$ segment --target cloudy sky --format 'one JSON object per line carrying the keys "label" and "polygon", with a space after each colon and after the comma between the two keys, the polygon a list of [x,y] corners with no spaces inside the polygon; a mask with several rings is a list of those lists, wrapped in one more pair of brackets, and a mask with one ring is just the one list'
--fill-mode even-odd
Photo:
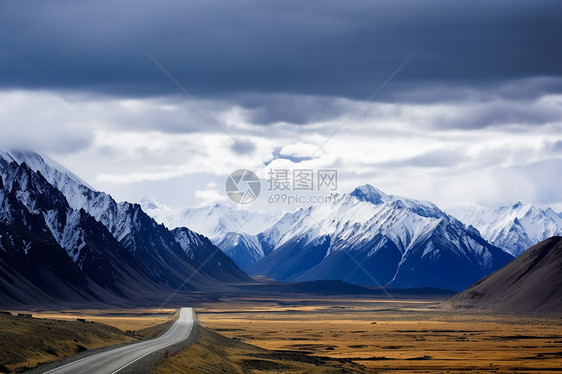
{"label": "cloudy sky", "polygon": [[[369,182],[386,192],[434,202],[444,208],[475,203],[490,207],[522,201],[562,209],[562,1],[497,1],[399,0],[343,1],[197,1],[163,0],[152,2],[134,0],[56,1],[4,0],[0,4],[0,148],[29,148],[46,154],[70,168],[95,187],[121,200],[137,201],[146,194],[173,207],[196,206],[226,199],[223,183],[230,172],[244,167],[265,178],[269,169],[338,169],[339,193]],[[254,209],[272,209],[258,200]]]}

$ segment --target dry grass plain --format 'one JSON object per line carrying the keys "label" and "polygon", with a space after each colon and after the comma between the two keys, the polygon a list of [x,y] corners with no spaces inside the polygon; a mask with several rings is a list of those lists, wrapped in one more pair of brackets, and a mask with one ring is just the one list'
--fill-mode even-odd
{"label": "dry grass plain", "polygon": [[[419,299],[391,301],[380,299],[273,299],[229,298],[218,302],[195,305],[201,324],[209,329],[201,328],[197,343],[171,356],[156,368],[155,373],[340,373],[344,372],[375,373],[541,373],[562,372],[562,319],[473,314],[462,314],[436,309],[436,301]],[[0,315],[0,349],[3,353],[0,362],[12,370],[54,360],[80,351],[154,336],[170,326],[175,318],[176,309],[124,309],[120,310],[101,310],[33,311],[33,319]],[[77,317],[98,323],[77,322]]]}
{"label": "dry grass plain", "polygon": [[[392,373],[405,372],[428,373],[444,372],[453,373],[469,372],[482,373],[533,373],[562,371],[562,320],[551,318],[513,317],[497,315],[460,314],[436,309],[436,301],[410,300],[389,301],[368,299],[304,300],[225,299],[220,303],[204,304],[197,307],[198,317],[202,325],[228,337],[269,350],[294,351],[357,363],[369,372]],[[279,372],[272,370],[255,370],[251,372]]]}
{"label": "dry grass plain", "polygon": [[11,311],[12,314],[23,313],[32,313],[34,318],[43,318],[67,321],[75,321],[80,318],[95,322],[113,326],[123,331],[137,331],[174,320],[178,310],[175,308],[140,308],[136,309],[110,309],[106,310],[94,309],[66,310],[53,311],[43,310],[33,310],[35,311],[24,310],[20,311],[16,310]]}
{"label": "dry grass plain", "polygon": [[[12,315],[0,314],[0,373],[8,370],[19,372],[36,366],[41,363],[51,362],[87,350],[105,347],[113,345],[132,342],[140,339],[151,338],[169,327],[174,321],[177,309],[126,309],[124,310],[73,310],[51,311],[11,311]],[[16,317],[17,313],[32,313],[33,318]],[[79,322],[77,318],[84,319],[88,322]]]}
{"label": "dry grass plain", "polygon": [[368,373],[362,367],[351,362],[342,362],[336,359],[322,358],[296,352],[269,351],[261,348],[243,343],[237,340],[228,338],[203,327],[199,327],[197,342],[163,360],[150,373],[161,374],[191,373],[196,374],[217,374],[221,373],[228,374],[269,373],[317,373],[332,374],[351,373]]}

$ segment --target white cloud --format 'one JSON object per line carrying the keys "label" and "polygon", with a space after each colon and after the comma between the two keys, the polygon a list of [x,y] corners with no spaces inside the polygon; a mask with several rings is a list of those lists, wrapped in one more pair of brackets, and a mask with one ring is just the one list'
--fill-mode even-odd
{"label": "white cloud", "polygon": [[[496,100],[417,104],[370,103],[329,141],[315,157],[297,163],[283,158],[273,160],[275,155],[307,158],[339,127],[359,103],[335,98],[338,110],[329,120],[300,125],[285,123],[263,126],[251,122],[252,112],[229,102],[209,101],[204,103],[231,135],[226,134],[196,106],[182,98],[139,99],[113,100],[107,97],[85,96],[48,92],[0,91],[0,143],[2,147],[24,146],[48,153],[96,187],[116,195],[120,199],[136,200],[147,194],[171,206],[193,206],[226,199],[221,188],[228,173],[240,168],[255,170],[265,182],[269,168],[337,168],[339,172],[339,192],[347,192],[358,185],[370,183],[388,192],[436,202],[445,207],[474,202],[491,206],[522,200],[541,205],[562,206],[562,197],[551,187],[562,184],[560,169],[562,152],[562,95],[543,96],[534,101]],[[251,153],[251,157],[235,147],[233,136]],[[324,103],[329,106],[330,100],[318,100]]]}
{"label": "white cloud", "polygon": [[199,205],[203,206],[209,205],[218,202],[226,201],[226,196],[222,193],[215,189],[208,189],[206,190],[199,190],[195,191],[195,196],[199,201]]}
{"label": "white cloud", "polygon": [[319,146],[314,144],[298,142],[300,143],[296,143],[288,144],[282,147],[279,153],[284,156],[290,156],[300,158],[309,158],[319,150]]}

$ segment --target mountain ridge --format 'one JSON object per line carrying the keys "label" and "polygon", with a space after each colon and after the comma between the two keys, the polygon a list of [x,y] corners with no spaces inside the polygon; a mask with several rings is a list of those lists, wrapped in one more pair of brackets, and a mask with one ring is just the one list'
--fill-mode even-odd
{"label": "mountain ridge", "polygon": [[322,279],[339,279],[358,285],[400,287],[430,287],[462,289],[488,273],[511,261],[512,256],[489,244],[474,230],[439,209],[435,204],[389,195],[369,185],[356,188],[352,193],[338,196],[332,204],[319,205],[287,214],[273,227],[261,234],[261,242],[272,248],[270,254],[250,267],[249,274],[254,275],[264,274],[283,281],[308,281]]}
{"label": "mountain ridge", "polygon": [[[61,172],[42,162],[41,156],[32,152],[1,152],[0,157],[0,220],[2,231],[0,235],[0,293],[4,293],[3,302],[33,302],[33,293],[43,300],[64,299],[68,301],[138,299],[149,295],[156,298],[161,294],[179,289],[185,290],[210,289],[221,283],[252,282],[230,259],[204,237],[184,227],[183,232],[189,233],[181,244],[174,234],[145,214],[138,204],[118,203],[105,193],[91,189],[68,171]],[[19,285],[31,283],[28,290],[21,290]],[[64,279],[72,275],[72,281],[65,284]],[[186,238],[189,242],[189,252],[184,247]],[[54,263],[51,258],[59,259]],[[18,294],[27,296],[18,298]]]}
{"label": "mountain ridge", "polygon": [[453,208],[449,211],[466,223],[475,227],[486,240],[516,256],[522,253],[528,248],[550,237],[562,235],[562,213],[556,213],[550,208],[542,209],[530,204],[518,202],[512,205],[507,205],[494,209],[490,209],[479,206],[460,208]]}
{"label": "mountain ridge", "polygon": [[[252,235],[247,232],[221,232],[214,243],[233,259],[240,267],[251,275],[265,275],[281,281],[341,280],[363,286],[424,287],[452,288],[460,290],[512,260],[513,256],[486,242],[476,230],[444,212],[431,202],[414,200],[387,194],[369,184],[355,188],[350,194],[336,195],[332,203],[315,205],[285,214],[264,231]],[[160,205],[152,200],[151,205],[156,211]],[[208,212],[212,211],[212,207],[207,209],[197,208]],[[210,225],[212,232],[216,233],[215,226]],[[215,219],[213,223],[220,226],[220,221]],[[228,221],[231,217],[222,217]]]}

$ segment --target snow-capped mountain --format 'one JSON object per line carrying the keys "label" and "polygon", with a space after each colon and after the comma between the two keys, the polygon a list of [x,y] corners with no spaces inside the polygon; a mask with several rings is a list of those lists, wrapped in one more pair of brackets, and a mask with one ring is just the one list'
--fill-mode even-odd
{"label": "snow-capped mountain", "polygon": [[527,204],[519,202],[513,205],[503,206],[496,209],[490,209],[479,206],[449,209],[449,212],[464,222],[475,227],[486,240],[516,256],[520,255],[527,249],[548,238],[562,235],[562,213],[556,213],[551,208],[543,209]]}
{"label": "snow-capped mountain", "polygon": [[143,197],[139,203],[143,209],[158,222],[162,223],[171,228],[186,226],[212,239],[218,238],[222,238],[228,233],[233,232],[246,233],[251,235],[255,235],[266,230],[279,220],[283,213],[265,214],[267,213],[256,213],[241,209],[235,209],[229,206],[219,203],[208,206],[196,208],[174,209],[160,203],[149,197]]}
{"label": "snow-capped mountain", "polygon": [[[221,282],[246,281],[250,280],[233,262],[205,238],[185,228],[181,231],[186,235],[178,237],[144,213],[138,204],[116,203],[111,196],[93,189],[69,171],[31,152],[0,152],[0,275],[0,293],[7,297],[3,301],[72,300],[141,297],[150,293],[156,294],[182,286],[192,290]],[[191,283],[183,284],[188,277]],[[28,285],[24,292],[19,288]]]}
{"label": "snow-capped mountain", "polygon": [[174,209],[160,203],[149,197],[144,197],[139,203],[145,212],[157,221],[171,228],[188,227],[206,236],[229,256],[234,259],[239,267],[244,270],[265,256],[256,236],[276,223],[282,216],[281,212],[272,214],[256,213],[241,209],[237,209],[218,203],[208,206],[198,208]]}
{"label": "snow-capped mountain", "polygon": [[29,168],[37,172],[40,172],[47,180],[58,181],[59,186],[54,186],[58,188],[67,185],[82,185],[95,192],[95,189],[82,179],[80,178],[65,167],[49,157],[32,152],[12,151],[4,151],[0,150],[0,157],[9,162],[16,162],[17,164],[26,163]]}
{"label": "snow-capped mountain", "polygon": [[[279,280],[291,281],[327,280],[338,279],[361,285],[401,287],[436,287],[461,290],[512,260],[513,256],[485,241],[475,229],[466,226],[455,218],[448,215],[430,202],[423,202],[386,194],[369,185],[356,188],[352,193],[338,196],[332,204],[320,204],[285,215],[273,226],[250,239],[258,244],[264,257],[248,267],[248,273],[267,275]],[[227,253],[234,253],[227,242],[218,244]],[[236,262],[241,254],[235,251],[237,257],[233,257]]]}

